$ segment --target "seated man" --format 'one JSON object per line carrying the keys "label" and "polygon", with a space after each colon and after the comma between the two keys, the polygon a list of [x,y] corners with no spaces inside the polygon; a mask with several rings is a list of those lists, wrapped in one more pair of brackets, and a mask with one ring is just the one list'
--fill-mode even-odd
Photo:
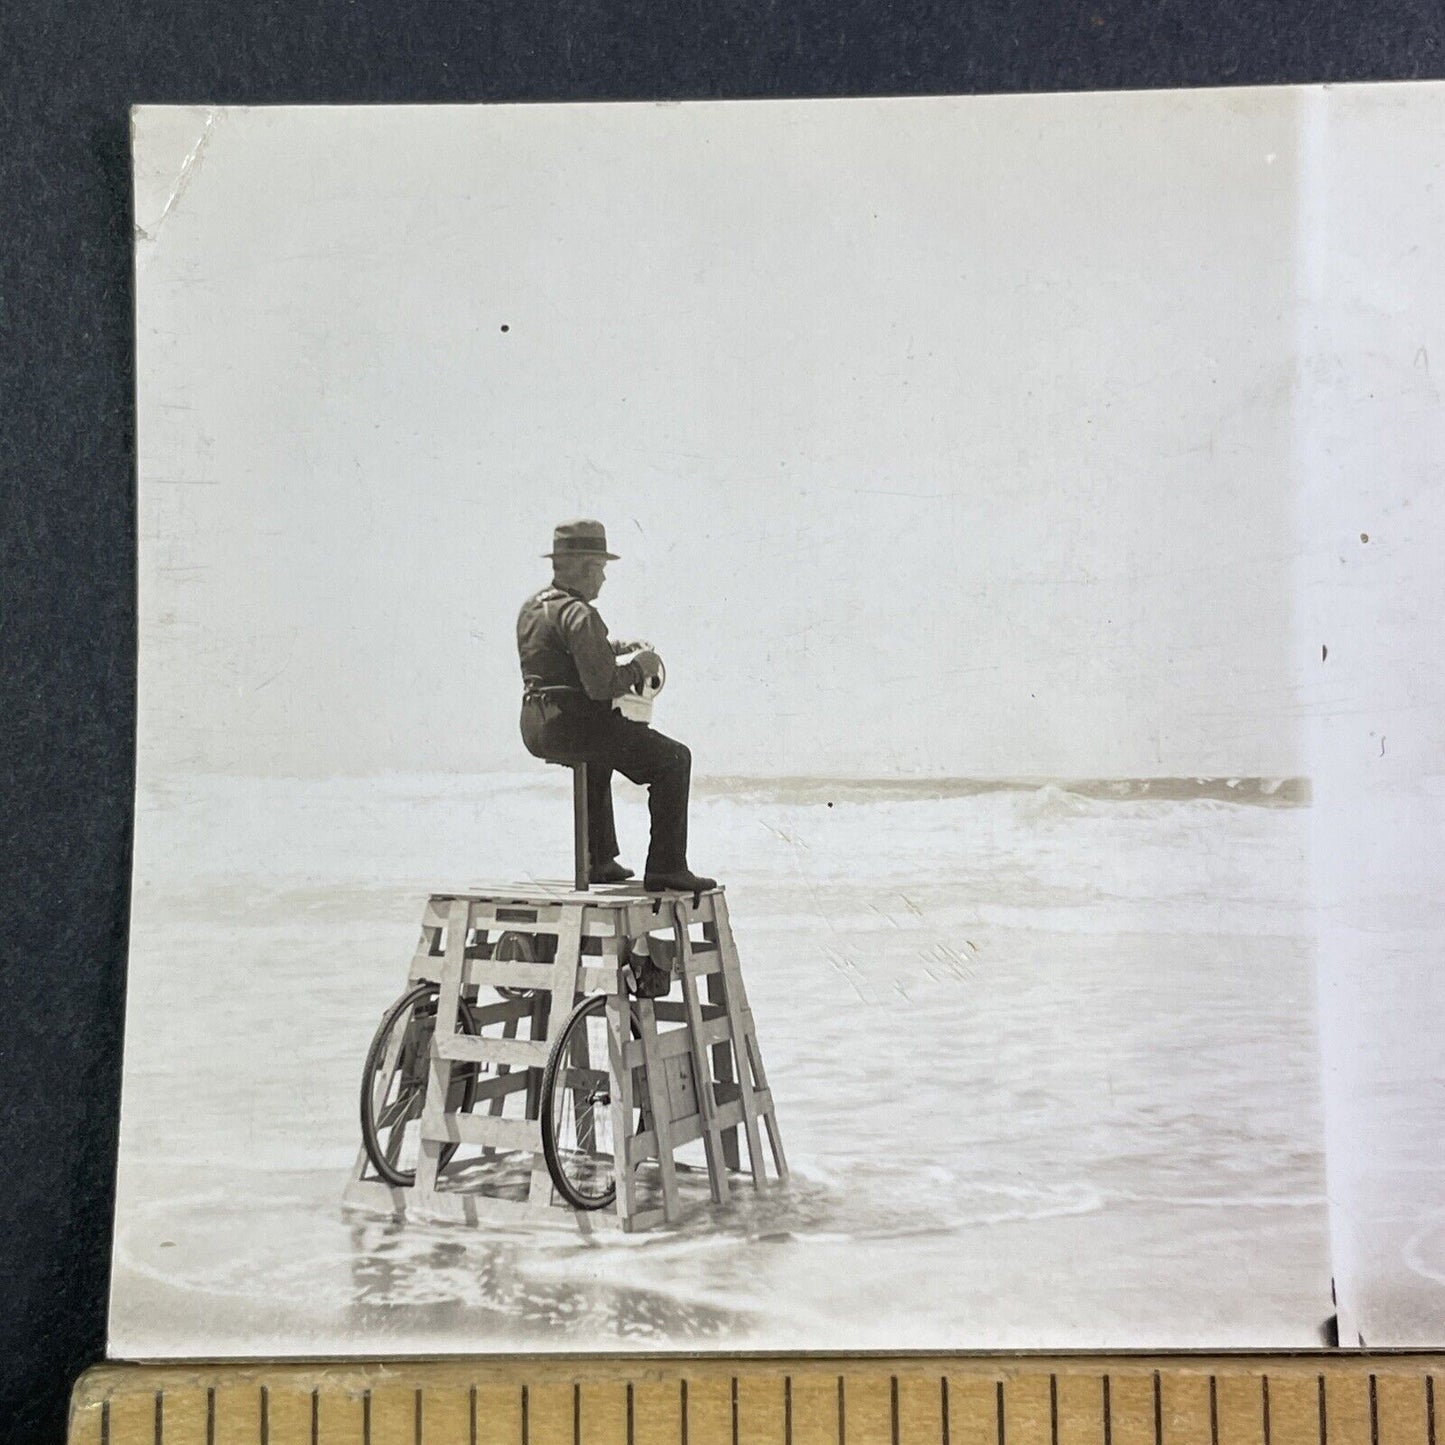
{"label": "seated man", "polygon": [[[526,600],[517,621],[517,639],[524,684],[520,731],[530,753],[547,761],[588,763],[590,882],[619,883],[634,875],[619,863],[611,794],[612,770],[648,787],[652,839],[643,873],[647,891],[699,891],[717,886],[714,880],[691,873],[685,860],[691,755],[687,747],[616,711],[611,702],[657,673],[658,655],[636,643],[613,643],[592,604],[603,585],[606,562],[617,558],[608,551],[602,523],[581,520],[557,526],[554,533],[553,584]],[[637,655],[623,665],[616,658],[636,650]]]}

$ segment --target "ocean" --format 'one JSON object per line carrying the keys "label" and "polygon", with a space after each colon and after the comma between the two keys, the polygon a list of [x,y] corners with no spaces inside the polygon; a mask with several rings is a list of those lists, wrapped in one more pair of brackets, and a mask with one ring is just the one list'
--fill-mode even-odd
{"label": "ocean", "polygon": [[[721,779],[697,784],[690,860],[723,881],[793,1177],[787,1188],[699,1211],[677,1228],[633,1237],[395,1222],[342,1210],[341,1193],[357,1150],[356,1099],[365,1047],[384,1009],[401,990],[428,892],[571,873],[568,775],[539,766],[528,774],[306,779],[174,778],[139,795],[111,1337],[112,1353],[142,1357],[608,1349],[1284,1348],[1319,1344],[1330,1305],[1306,787],[1247,779],[989,783],[964,780]],[[645,794],[619,778],[615,788],[624,861],[640,867],[646,836]]]}

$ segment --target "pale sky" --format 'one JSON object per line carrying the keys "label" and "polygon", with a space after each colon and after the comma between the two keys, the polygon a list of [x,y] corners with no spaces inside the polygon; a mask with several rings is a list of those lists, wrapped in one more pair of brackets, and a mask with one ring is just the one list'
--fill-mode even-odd
{"label": "pale sky", "polygon": [[650,637],[670,666],[656,725],[691,743],[700,773],[1001,776],[1282,775],[1302,772],[1297,675],[1316,640],[1294,637],[1297,478],[1292,458],[1298,282],[1298,91],[899,101],[253,110],[140,109],[137,119],[142,770],[312,774],[537,767],[517,739],[516,609],[546,578],[551,525],[578,514],[602,518],[619,553],[598,606],[616,635]]}

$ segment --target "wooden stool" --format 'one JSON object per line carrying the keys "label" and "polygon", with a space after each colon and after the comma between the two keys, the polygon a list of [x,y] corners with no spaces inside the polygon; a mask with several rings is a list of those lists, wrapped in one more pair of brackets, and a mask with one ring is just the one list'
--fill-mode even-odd
{"label": "wooden stool", "polygon": [[548,760],[556,765],[569,767],[572,771],[574,867],[574,889],[578,892],[588,892],[590,884],[589,817],[587,790],[588,776],[586,761]]}

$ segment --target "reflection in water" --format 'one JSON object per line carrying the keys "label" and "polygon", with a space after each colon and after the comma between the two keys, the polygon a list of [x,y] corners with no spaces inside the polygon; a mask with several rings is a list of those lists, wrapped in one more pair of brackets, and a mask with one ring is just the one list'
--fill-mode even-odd
{"label": "reflection in water", "polygon": [[954,1235],[978,1225],[1087,1214],[1099,1207],[1098,1195],[1077,1186],[1047,1194],[948,1174],[935,1180],[890,1169],[893,1184],[912,1194],[908,1208],[877,1208],[882,1181],[854,1167],[853,1184],[795,1174],[787,1186],[756,1193],[745,1176],[735,1176],[732,1197],[724,1208],[709,1206],[705,1175],[694,1175],[684,1191],[690,1205],[679,1225],[629,1237],[612,1227],[581,1237],[566,1226],[496,1228],[349,1215],[352,1288],[347,1320],[353,1327],[405,1336],[463,1331],[468,1337],[510,1336],[520,1343],[552,1339],[654,1341],[661,1347],[749,1334],[772,1302],[762,1280],[809,1271],[810,1252],[835,1246],[848,1252],[864,1241],[907,1249],[921,1237]]}
{"label": "reflection in water", "polygon": [[453,1332],[464,1324],[467,1336],[512,1336],[522,1340],[606,1337],[672,1343],[719,1339],[753,1327],[751,1313],[680,1298],[606,1275],[613,1271],[592,1267],[588,1254],[636,1252],[573,1242],[539,1253],[537,1237],[504,1237],[440,1225],[354,1220],[350,1227],[352,1295],[346,1313],[350,1328],[406,1335]]}

